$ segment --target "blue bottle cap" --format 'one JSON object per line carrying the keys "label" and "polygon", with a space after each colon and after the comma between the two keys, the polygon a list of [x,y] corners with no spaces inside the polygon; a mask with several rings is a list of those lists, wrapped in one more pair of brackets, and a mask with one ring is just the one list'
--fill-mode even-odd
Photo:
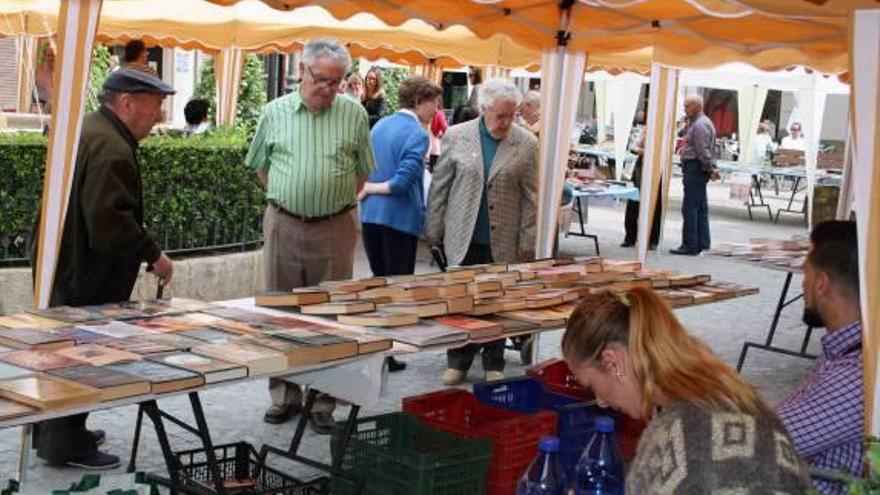
{"label": "blue bottle cap", "polygon": [[554,436],[545,436],[540,438],[539,448],[543,452],[551,452],[551,453],[559,451],[559,439]]}
{"label": "blue bottle cap", "polygon": [[600,416],[595,419],[595,426],[597,431],[604,433],[610,433],[614,432],[615,426],[614,419],[610,417],[606,416]]}

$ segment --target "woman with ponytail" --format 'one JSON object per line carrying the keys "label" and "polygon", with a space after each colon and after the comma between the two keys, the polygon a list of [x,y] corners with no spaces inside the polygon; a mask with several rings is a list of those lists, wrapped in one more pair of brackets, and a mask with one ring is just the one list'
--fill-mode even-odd
{"label": "woman with ponytail", "polygon": [[561,346],[564,358],[582,386],[592,389],[600,405],[616,409],[634,418],[649,421],[627,475],[627,493],[638,494],[757,493],[804,493],[809,486],[805,464],[797,457],[792,443],[780,422],[751,386],[716,356],[700,340],[688,334],[662,298],[649,289],[634,289],[620,294],[608,292],[586,296],[570,316]]}

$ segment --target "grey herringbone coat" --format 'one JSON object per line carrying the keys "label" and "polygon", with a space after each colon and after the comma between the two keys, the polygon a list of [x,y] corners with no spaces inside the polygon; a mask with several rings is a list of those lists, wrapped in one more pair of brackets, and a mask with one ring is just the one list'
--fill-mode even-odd
{"label": "grey herringbone coat", "polygon": [[[484,171],[478,118],[450,128],[443,138],[441,152],[432,177],[428,202],[425,234],[431,244],[443,241],[449,265],[458,265],[464,259],[472,237],[480,205],[484,182]],[[514,124],[507,137],[501,141],[491,166],[486,186],[489,211],[492,255],[495,262],[512,262],[531,259],[534,255],[536,227],[537,195],[537,140],[530,132]]]}

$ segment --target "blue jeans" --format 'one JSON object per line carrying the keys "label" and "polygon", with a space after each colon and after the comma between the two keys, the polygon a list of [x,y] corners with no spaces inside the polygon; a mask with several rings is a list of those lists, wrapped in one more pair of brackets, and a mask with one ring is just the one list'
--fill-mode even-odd
{"label": "blue jeans", "polygon": [[703,171],[703,165],[697,160],[685,160],[682,164],[683,175],[684,197],[682,205],[683,228],[682,233],[682,248],[693,251],[706,250],[710,248],[710,236],[708,215],[707,184],[709,180],[709,175]]}

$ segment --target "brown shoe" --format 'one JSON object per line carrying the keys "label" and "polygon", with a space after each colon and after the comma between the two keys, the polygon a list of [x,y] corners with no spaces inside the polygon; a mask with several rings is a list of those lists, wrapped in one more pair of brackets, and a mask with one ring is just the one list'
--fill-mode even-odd
{"label": "brown shoe", "polygon": [[264,417],[264,422],[271,424],[281,424],[302,412],[302,404],[286,404],[278,405],[274,404],[266,410]]}

